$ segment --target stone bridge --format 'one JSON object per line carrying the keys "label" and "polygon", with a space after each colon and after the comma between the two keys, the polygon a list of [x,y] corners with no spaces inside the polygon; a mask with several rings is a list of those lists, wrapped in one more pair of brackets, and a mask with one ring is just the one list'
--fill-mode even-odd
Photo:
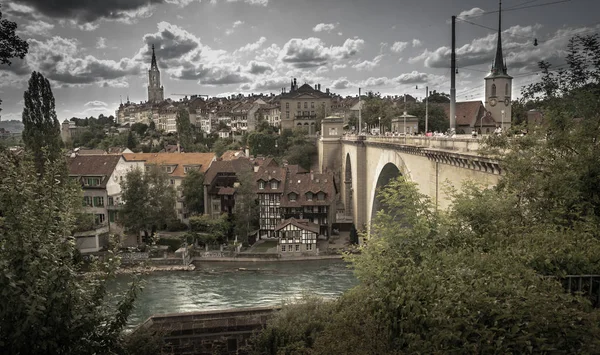
{"label": "stone bridge", "polygon": [[323,170],[327,169],[335,171],[339,180],[344,213],[348,218],[353,220],[358,230],[366,230],[379,209],[379,202],[377,198],[377,190],[399,175],[403,175],[409,180],[415,182],[422,193],[431,197],[438,208],[447,208],[450,203],[448,187],[460,188],[464,182],[468,180],[491,186],[497,183],[502,172],[498,162],[478,154],[480,139],[468,137],[445,138],[441,137],[419,137],[415,136],[401,137],[367,136],[341,135],[342,129],[340,123],[332,122],[329,118],[324,120],[322,130],[323,134],[319,140],[319,168]]}

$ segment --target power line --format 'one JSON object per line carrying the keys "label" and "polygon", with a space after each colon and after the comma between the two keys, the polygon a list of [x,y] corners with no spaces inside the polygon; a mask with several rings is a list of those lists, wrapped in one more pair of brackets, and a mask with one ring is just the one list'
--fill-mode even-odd
{"label": "power line", "polygon": [[[506,9],[503,9],[502,12],[506,12],[519,10],[524,9],[539,7],[547,6],[556,4],[569,2],[573,0],[558,0],[556,1],[533,5],[524,6],[516,5],[519,7],[514,7]],[[472,15],[464,16],[463,18],[465,17],[470,18],[474,18],[479,17],[484,15],[497,13],[501,10],[489,10],[491,11],[486,11],[476,15]],[[523,5],[527,3],[533,2],[535,1],[531,1],[520,4]]]}

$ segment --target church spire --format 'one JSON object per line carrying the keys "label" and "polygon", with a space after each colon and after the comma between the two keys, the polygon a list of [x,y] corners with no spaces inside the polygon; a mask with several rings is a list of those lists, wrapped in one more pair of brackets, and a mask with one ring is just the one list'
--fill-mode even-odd
{"label": "church spire", "polygon": [[155,47],[153,43],[152,48],[152,55],[151,66],[150,70],[156,69],[157,71],[158,69],[156,60],[155,51]]}
{"label": "church spire", "polygon": [[499,20],[498,31],[497,44],[496,53],[494,61],[492,68],[492,74],[498,75],[502,74],[507,76],[507,68],[504,61],[502,50],[502,38],[501,40],[502,24],[501,17],[502,11],[501,4],[501,0],[499,2]]}

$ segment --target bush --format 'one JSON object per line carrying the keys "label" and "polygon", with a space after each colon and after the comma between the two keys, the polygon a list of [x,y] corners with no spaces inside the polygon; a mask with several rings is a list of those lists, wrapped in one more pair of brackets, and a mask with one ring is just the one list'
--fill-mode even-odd
{"label": "bush", "polygon": [[184,223],[177,219],[172,219],[167,222],[167,226],[166,227],[167,231],[171,232],[186,231],[189,227]]}
{"label": "bush", "polygon": [[174,252],[181,247],[182,243],[182,242],[179,238],[175,239],[167,238],[160,238],[157,243],[159,245],[165,245],[169,247],[169,252]]}

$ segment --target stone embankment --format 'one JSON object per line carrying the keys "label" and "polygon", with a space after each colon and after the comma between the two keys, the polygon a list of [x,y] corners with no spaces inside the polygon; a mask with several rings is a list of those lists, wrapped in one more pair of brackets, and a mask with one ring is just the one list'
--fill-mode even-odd
{"label": "stone embankment", "polygon": [[117,270],[116,274],[131,274],[135,273],[137,274],[142,273],[142,274],[161,271],[194,271],[196,268],[194,264],[187,265],[139,265],[123,266]]}

